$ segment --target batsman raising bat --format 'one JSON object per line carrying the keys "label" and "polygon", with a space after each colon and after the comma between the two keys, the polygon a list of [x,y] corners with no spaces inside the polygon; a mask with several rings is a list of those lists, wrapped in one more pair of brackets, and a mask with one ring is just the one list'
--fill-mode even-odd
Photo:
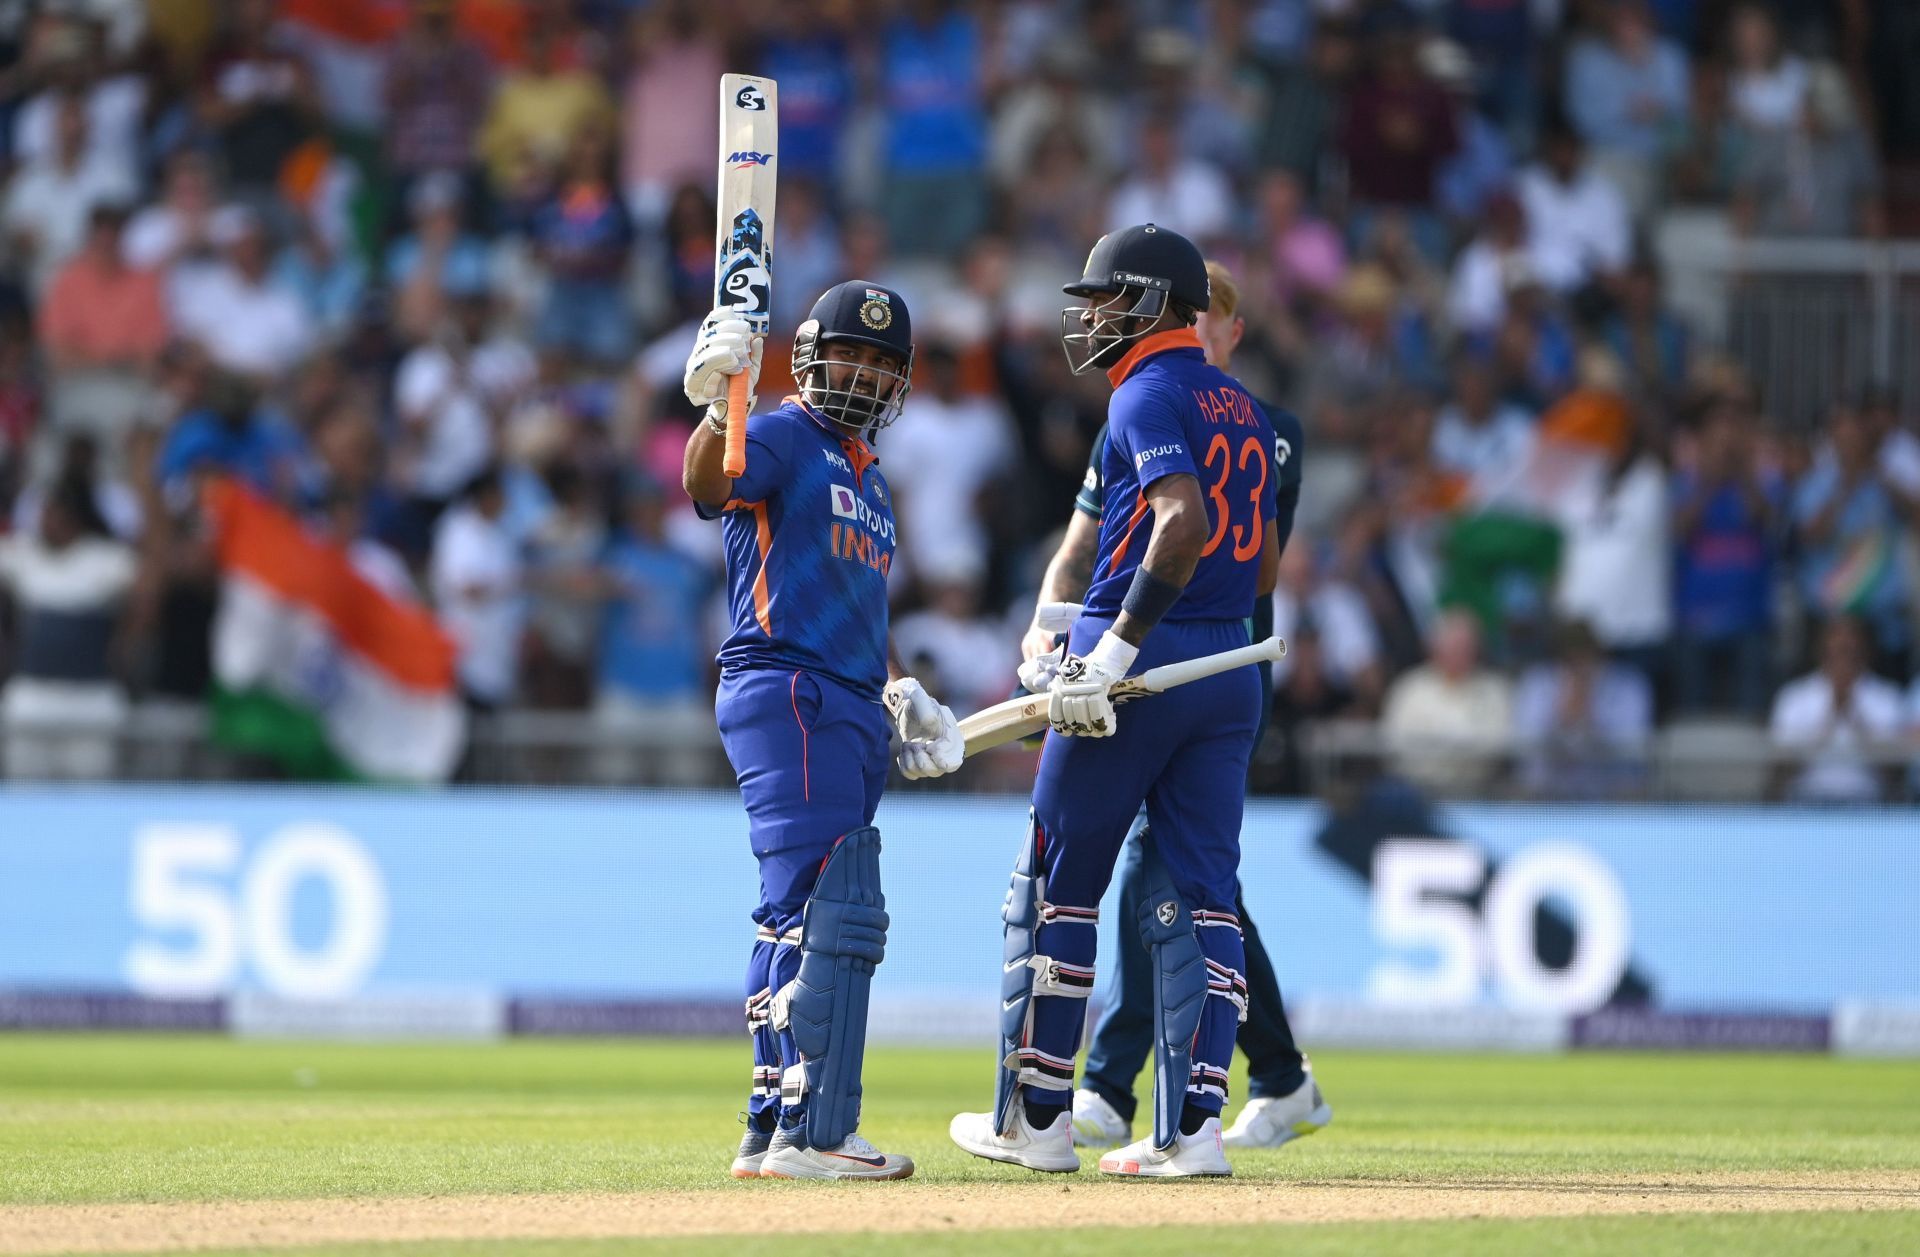
{"label": "batsman raising bat", "polygon": [[897,292],[856,279],[827,290],[796,332],[791,369],[800,392],[769,412],[731,416],[745,427],[745,473],[733,478],[725,470],[728,388],[744,373],[749,395],[757,381],[762,343],[747,322],[721,306],[706,319],[685,370],[685,393],[708,413],[685,447],[683,483],[701,516],[723,520],[731,631],[720,651],[716,720],[743,796],[760,877],[757,931],[746,979],[746,1009],[754,1062],[747,1131],[732,1166],[735,1177],[896,1179],[913,1174],[911,1159],[878,1151],[858,1133],[869,982],[884,953],[888,921],[878,873],[880,838],[872,823],[888,770],[890,734],[899,732],[899,766],[908,778],[942,775],[960,767],[965,748],[953,714],[904,673],[889,646],[887,584],[896,542],[892,500],[869,440],[897,417],[910,386],[913,355],[908,307]]}
{"label": "batsman raising bat", "polygon": [[1155,1085],[1153,1133],[1099,1161],[1103,1172],[1147,1178],[1229,1174],[1219,1124],[1236,1030],[1247,1009],[1243,942],[1235,910],[1246,773],[1260,712],[1260,682],[1252,664],[1132,701],[1119,720],[1110,691],[1132,671],[1247,646],[1257,588],[1270,588],[1277,560],[1275,433],[1264,412],[1235,380],[1206,363],[1194,323],[1211,305],[1208,271],[1196,246],[1175,232],[1147,224],[1112,232],[1094,245],[1082,276],[1064,290],[1084,302],[1062,311],[1062,342],[1074,372],[1103,369],[1113,387],[1102,473],[1105,497],[1091,583],[1048,695],[1050,732],[1040,758],[1030,820],[1005,903],[1001,1034],[994,1111],[957,1115],[949,1131],[957,1145],[978,1156],[1044,1171],[1077,1171],[1070,1107],[1077,1050],[1095,977],[1098,908],[1133,820],[1144,801],[1161,856],[1136,921],[1153,962]]}

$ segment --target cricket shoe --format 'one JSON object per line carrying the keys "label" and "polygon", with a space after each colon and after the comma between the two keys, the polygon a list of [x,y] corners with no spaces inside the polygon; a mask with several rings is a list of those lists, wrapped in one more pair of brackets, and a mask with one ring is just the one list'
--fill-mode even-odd
{"label": "cricket shoe", "polygon": [[993,1113],[962,1113],[951,1120],[949,1134],[954,1143],[975,1156],[1048,1173],[1072,1173],[1081,1168],[1074,1144],[1071,1114],[1063,1109],[1047,1129],[1036,1128],[1027,1120],[1024,1103],[1016,1103],[1017,1115],[1011,1135],[998,1133]]}
{"label": "cricket shoe", "polygon": [[1071,1111],[1073,1143],[1077,1146],[1091,1148],[1105,1148],[1128,1142],[1131,1137],[1131,1123],[1122,1118],[1114,1106],[1098,1092],[1088,1088],[1080,1088],[1074,1093]]}
{"label": "cricket shoe", "polygon": [[1232,1148],[1277,1148],[1297,1138],[1315,1133],[1332,1123],[1333,1113],[1309,1070],[1300,1086],[1285,1096],[1252,1098],[1241,1110],[1232,1126],[1221,1136],[1224,1146]]}
{"label": "cricket shoe", "polygon": [[760,1177],[782,1179],[882,1180],[905,1179],[914,1173],[914,1162],[902,1155],[881,1153],[857,1133],[850,1134],[833,1149],[817,1149],[808,1145],[803,1127],[788,1128],[783,1126],[774,1135],[760,1169]]}
{"label": "cricket shoe", "polygon": [[732,1177],[739,1179],[760,1178],[762,1166],[773,1139],[773,1131],[761,1130],[750,1116],[747,1120],[747,1128],[731,1168]]}
{"label": "cricket shoe", "polygon": [[1183,1177],[1232,1176],[1232,1169],[1224,1155],[1219,1119],[1208,1118],[1193,1135],[1177,1134],[1172,1144],[1165,1149],[1155,1148],[1151,1135],[1103,1156],[1098,1164],[1101,1172],[1123,1177]]}

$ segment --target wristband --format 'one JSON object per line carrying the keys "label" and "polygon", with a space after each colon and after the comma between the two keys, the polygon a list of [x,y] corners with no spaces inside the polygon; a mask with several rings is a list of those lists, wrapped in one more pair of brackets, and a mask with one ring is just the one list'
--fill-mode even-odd
{"label": "wristband", "polygon": [[716,402],[709,405],[705,415],[705,422],[709,429],[716,435],[724,437],[727,432],[727,423],[723,412],[724,403]]}
{"label": "wristband", "polygon": [[1184,589],[1156,576],[1143,565],[1138,568],[1122,604],[1122,610],[1131,618],[1149,629],[1156,625],[1177,601]]}
{"label": "wristband", "polygon": [[1124,677],[1137,658],[1139,647],[1126,642],[1108,629],[1089,653],[1084,658],[1088,665],[1100,668],[1108,674],[1117,678]]}

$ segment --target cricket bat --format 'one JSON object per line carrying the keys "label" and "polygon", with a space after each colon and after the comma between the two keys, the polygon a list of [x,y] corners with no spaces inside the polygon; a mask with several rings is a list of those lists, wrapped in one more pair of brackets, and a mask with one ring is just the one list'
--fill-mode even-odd
{"label": "cricket bat", "polygon": [[[1117,682],[1109,693],[1116,705],[1130,698],[1156,693],[1240,667],[1285,657],[1286,644],[1277,636],[1244,647],[1156,667]],[[1030,736],[1047,727],[1048,696],[1043,693],[1012,699],[981,710],[959,721],[959,728],[965,739],[967,756]]]}
{"label": "cricket bat", "polygon": [[[720,80],[720,116],[718,157],[715,309],[724,307],[747,321],[755,334],[764,338],[770,329],[771,257],[775,220],[777,121],[777,84],[770,78],[726,73]],[[730,378],[723,471],[730,478],[745,474],[749,379],[745,371]]]}

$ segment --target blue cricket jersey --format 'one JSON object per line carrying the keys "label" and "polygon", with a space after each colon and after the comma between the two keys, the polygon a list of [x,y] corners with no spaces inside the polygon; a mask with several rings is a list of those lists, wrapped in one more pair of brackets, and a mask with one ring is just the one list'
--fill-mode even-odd
{"label": "blue cricket jersey", "polygon": [[[809,670],[877,700],[887,680],[887,579],[897,538],[891,495],[866,442],[840,433],[795,397],[779,407],[748,419],[746,473],[733,481],[733,497],[721,509],[732,630],[717,655],[722,672],[745,669]],[[712,519],[716,513],[696,503],[701,516]]]}
{"label": "blue cricket jersey", "polygon": [[1258,567],[1267,522],[1276,518],[1281,465],[1275,432],[1264,411],[1235,379],[1206,363],[1198,337],[1189,327],[1156,333],[1138,343],[1108,374],[1114,385],[1099,472],[1102,492],[1101,525],[1092,584],[1086,596],[1087,613],[1105,618],[1117,615],[1152,534],[1153,514],[1144,490],[1166,475],[1187,473],[1198,480],[1208,516],[1208,535],[1193,575],[1167,621],[1246,619],[1253,613]]}

